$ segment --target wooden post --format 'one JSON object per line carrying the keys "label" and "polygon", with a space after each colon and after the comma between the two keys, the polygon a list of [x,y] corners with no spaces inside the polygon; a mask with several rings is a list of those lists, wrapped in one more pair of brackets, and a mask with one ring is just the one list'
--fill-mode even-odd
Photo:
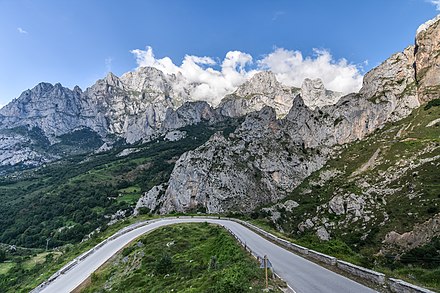
{"label": "wooden post", "polygon": [[264,255],[264,263],[265,273],[265,277],[266,289],[268,289],[268,270],[267,259],[267,255]]}

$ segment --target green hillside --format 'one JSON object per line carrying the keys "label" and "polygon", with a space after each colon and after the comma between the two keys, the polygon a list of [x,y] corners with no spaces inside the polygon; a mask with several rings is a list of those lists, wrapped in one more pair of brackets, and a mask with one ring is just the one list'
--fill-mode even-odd
{"label": "green hillside", "polygon": [[[220,293],[241,292],[261,292],[265,285],[264,269],[258,269],[258,262],[240,247],[234,238],[221,227],[205,223],[200,224],[183,224],[160,228],[134,242],[117,255],[102,269],[92,275],[90,284],[80,292],[145,292],[145,287],[150,292],[216,292]],[[277,288],[270,292],[281,292]],[[275,282],[271,279],[271,288]]]}
{"label": "green hillside", "polygon": [[[283,202],[289,200],[298,203],[297,207],[288,209],[283,203],[269,209],[264,209],[254,216],[280,230],[289,237],[306,246],[340,257],[367,267],[388,271],[412,282],[416,282],[440,289],[440,248],[439,241],[440,231],[432,231],[420,238],[427,240],[414,248],[412,243],[401,245],[384,241],[389,232],[394,231],[400,234],[412,231],[416,224],[427,225],[425,221],[439,216],[440,206],[440,99],[429,102],[426,106],[417,109],[407,118],[397,122],[388,124],[382,129],[378,130],[364,140],[338,147],[333,156],[322,169],[314,173],[293,191]],[[327,231],[330,237],[329,241],[320,240],[316,232],[322,227]]]}
{"label": "green hillside", "polygon": [[[155,185],[167,182],[176,161],[184,152],[195,148],[204,143],[215,131],[224,131],[225,135],[235,128],[236,122],[231,120],[214,126],[200,124],[183,128],[187,133],[187,137],[175,142],[160,139],[144,144],[128,146],[121,146],[104,153],[74,156],[34,169],[13,173],[0,179],[0,243],[11,244],[31,248],[44,248],[49,240],[49,248],[81,241],[86,235],[98,228],[102,231],[107,229],[107,223],[116,218],[131,214],[134,205],[142,194]],[[124,148],[129,148],[131,152],[125,156],[119,156]]]}

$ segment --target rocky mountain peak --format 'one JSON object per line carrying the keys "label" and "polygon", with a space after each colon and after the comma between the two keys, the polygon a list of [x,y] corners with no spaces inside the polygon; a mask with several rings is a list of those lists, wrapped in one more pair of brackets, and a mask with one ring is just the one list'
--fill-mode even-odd
{"label": "rocky mountain peak", "polygon": [[438,97],[438,91],[440,88],[440,56],[438,53],[440,50],[440,14],[437,17],[423,25],[416,37],[416,43],[414,51],[415,57],[415,71],[417,87],[417,94],[421,103],[423,103]]}
{"label": "rocky mountain peak", "polygon": [[221,114],[225,116],[234,117],[238,117],[252,112],[259,111],[264,107],[267,106],[274,108],[278,117],[284,117],[288,112],[292,105],[293,99],[299,92],[299,89],[295,88],[290,88],[281,84],[276,78],[275,73],[268,71],[267,71],[257,73],[250,79],[237,88],[235,92],[225,97],[218,107]]}
{"label": "rocky mountain peak", "polygon": [[324,93],[325,91],[325,89],[324,84],[320,78],[315,79],[305,78],[302,84],[301,89],[302,92],[316,91],[320,93]]}
{"label": "rocky mountain peak", "polygon": [[321,79],[314,79],[306,78],[303,82],[301,88],[301,95],[305,103],[309,108],[314,109],[317,107],[323,107],[323,106],[335,104],[343,94],[338,92],[331,91],[326,89]]}
{"label": "rocky mountain peak", "polygon": [[324,102],[326,98],[326,90],[323,83],[321,79],[313,79],[306,78],[303,82],[301,88],[301,96],[305,102],[307,100],[307,104],[314,105],[316,105],[318,101],[320,102]]}
{"label": "rocky mountain peak", "polygon": [[417,30],[416,35],[417,36],[421,33],[429,29],[433,24],[437,23],[440,19],[440,14],[435,17],[436,18],[431,19],[419,26]]}
{"label": "rocky mountain peak", "polygon": [[132,72],[127,72],[120,77],[124,84],[128,86],[132,90],[140,92],[147,90],[151,92],[151,91],[164,93],[170,91],[171,87],[167,77],[162,71],[153,67],[141,67]]}
{"label": "rocky mountain peak", "polygon": [[257,73],[251,78],[243,84],[237,88],[237,90],[233,93],[238,96],[244,97],[255,94],[270,94],[276,92],[276,90],[283,87],[278,81],[274,73],[270,71],[263,71]]}
{"label": "rocky mountain peak", "polygon": [[119,87],[123,87],[122,84],[121,80],[115,75],[111,72],[109,72],[103,80],[106,84],[113,86]]}
{"label": "rocky mountain peak", "polygon": [[76,85],[73,90],[75,93],[81,94],[82,93],[82,89],[77,85]]}
{"label": "rocky mountain peak", "polygon": [[30,90],[24,91],[20,96],[21,98],[24,94],[26,96],[30,94],[28,93],[32,93],[36,95],[40,95],[45,93],[53,89],[54,86],[50,83],[44,82],[38,83],[35,87]]}
{"label": "rocky mountain peak", "polygon": [[295,109],[300,108],[307,107],[302,96],[303,95],[297,95],[294,99],[292,105],[291,111]]}

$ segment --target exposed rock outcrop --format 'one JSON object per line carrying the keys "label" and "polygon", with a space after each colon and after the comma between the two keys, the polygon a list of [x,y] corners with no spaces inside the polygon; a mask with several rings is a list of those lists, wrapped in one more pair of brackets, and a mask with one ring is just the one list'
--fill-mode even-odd
{"label": "exposed rock outcrop", "polygon": [[224,116],[233,117],[239,117],[252,112],[260,111],[263,107],[268,106],[274,108],[278,118],[286,116],[292,107],[294,98],[300,94],[305,104],[312,109],[323,106],[335,104],[342,94],[325,89],[324,85],[320,79],[311,80],[305,79],[301,88],[289,87],[285,86],[277,81],[274,73],[268,71],[266,72],[260,72],[256,74],[248,81],[243,84],[233,93],[224,98],[218,107],[219,112]]}
{"label": "exposed rock outcrop", "polygon": [[301,96],[304,102],[309,108],[314,109],[317,107],[323,107],[323,106],[336,104],[336,102],[344,95],[341,93],[330,91],[325,89],[324,85],[321,79],[316,79],[312,80],[307,78],[303,82],[301,89]]}
{"label": "exposed rock outcrop", "polygon": [[[188,93],[175,84],[176,76],[165,76],[161,71],[154,68],[141,68],[133,72],[127,73],[120,78],[110,73],[103,79],[99,80],[84,92],[78,86],[72,90],[63,87],[59,84],[40,83],[35,87],[22,93],[20,97],[14,100],[0,110],[0,130],[2,138],[0,142],[0,148],[2,152],[1,166],[21,164],[30,165],[39,165],[59,157],[43,151],[42,146],[38,145],[38,141],[48,141],[50,146],[60,141],[59,137],[77,130],[87,128],[99,135],[106,142],[107,150],[114,140],[122,138],[129,143],[150,139],[150,138],[184,126],[206,121],[215,122],[221,120],[220,115],[215,112],[210,105],[205,102],[192,102]],[[27,137],[22,132],[31,132],[34,128],[38,136]]]}
{"label": "exposed rock outcrop", "polygon": [[[273,109],[265,106],[260,112],[249,114],[239,128],[227,138],[218,133],[202,146],[181,156],[172,172],[168,187],[163,197],[162,205],[155,208],[162,213],[172,211],[205,210],[210,213],[233,211],[243,211],[250,212],[261,204],[268,203],[281,198],[285,195],[286,190],[290,190],[299,183],[299,179],[304,177],[320,167],[323,163],[319,155],[315,153],[301,153],[302,146],[292,143],[284,133]],[[309,161],[308,165],[301,164],[307,155]]]}
{"label": "exposed rock outcrop", "polygon": [[438,16],[419,27],[418,32],[416,36],[415,59],[416,78],[418,87],[417,91],[420,102],[423,103],[438,97],[438,93],[440,89],[440,17]]}
{"label": "exposed rock outcrop", "polygon": [[290,88],[283,85],[279,82],[277,80],[274,73],[269,71],[267,72],[260,72],[256,74],[249,80],[240,86],[238,88],[235,92],[227,96],[223,99],[218,107],[220,113],[225,116],[232,117],[239,117],[249,113],[259,111],[265,106],[269,106],[275,109],[278,117],[282,117],[286,115],[290,109],[294,98],[299,92],[299,88]]}
{"label": "exposed rock outcrop", "polygon": [[413,227],[412,231],[401,234],[394,231],[387,233],[383,242],[388,247],[383,250],[392,249],[397,246],[400,252],[404,252],[423,245],[429,242],[435,237],[440,236],[440,214],[438,214],[423,223],[417,224]]}

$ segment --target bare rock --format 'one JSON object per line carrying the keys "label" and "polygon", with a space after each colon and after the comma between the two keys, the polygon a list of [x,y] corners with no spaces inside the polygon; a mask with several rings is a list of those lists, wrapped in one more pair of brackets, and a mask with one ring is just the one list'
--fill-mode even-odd
{"label": "bare rock", "polygon": [[415,60],[416,78],[418,85],[417,91],[420,102],[423,103],[439,97],[440,87],[440,57],[438,53],[440,49],[440,16],[437,17],[422,25],[418,30],[416,37]]}
{"label": "bare rock", "polygon": [[330,234],[328,232],[325,228],[326,227],[321,226],[319,228],[318,226],[318,230],[317,228],[316,234],[320,240],[326,241],[330,240]]}

